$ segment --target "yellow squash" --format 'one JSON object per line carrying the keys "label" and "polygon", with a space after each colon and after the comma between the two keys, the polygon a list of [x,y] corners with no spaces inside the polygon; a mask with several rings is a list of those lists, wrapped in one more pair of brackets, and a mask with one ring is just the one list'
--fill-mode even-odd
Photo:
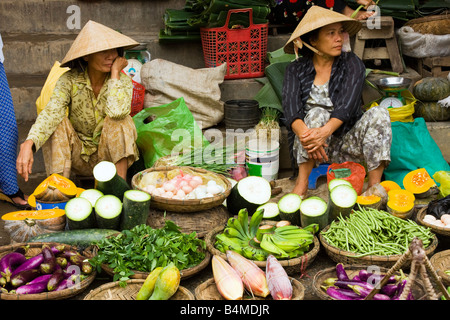
{"label": "yellow squash", "polygon": [[167,300],[175,294],[178,289],[180,282],[181,275],[179,269],[175,265],[171,264],[162,269],[156,281],[154,290],[152,294],[148,300]]}

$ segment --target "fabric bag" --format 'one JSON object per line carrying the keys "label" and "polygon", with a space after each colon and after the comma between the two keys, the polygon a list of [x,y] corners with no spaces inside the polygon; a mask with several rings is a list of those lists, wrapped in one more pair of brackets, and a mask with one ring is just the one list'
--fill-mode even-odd
{"label": "fabric bag", "polygon": [[145,108],[133,117],[137,132],[137,138],[136,143],[143,157],[146,168],[150,168],[161,157],[167,156],[172,154],[172,152],[180,154],[194,147],[201,148],[209,144],[208,140],[204,137],[191,112],[187,107],[183,98],[179,98],[171,103],[154,107]]}
{"label": "fabric bag", "polygon": [[157,106],[169,103],[181,97],[183,97],[187,106],[192,113],[198,125],[203,129],[211,127],[218,124],[224,117],[224,102],[220,101],[221,95],[221,90],[219,86],[224,80],[227,68],[226,64],[212,68],[208,68],[194,69],[161,59],[155,59],[144,64],[141,70],[141,80],[146,90],[144,102],[144,108]]}
{"label": "fabric bag", "polygon": [[430,176],[433,176],[435,172],[443,170],[449,171],[450,167],[444,158],[441,151],[436,143],[431,136],[429,132],[424,119],[419,117],[412,122],[401,122],[399,121],[391,123],[392,131],[391,161],[388,167],[384,170],[385,180],[393,180],[403,188],[403,179],[408,172],[421,168],[425,168]]}

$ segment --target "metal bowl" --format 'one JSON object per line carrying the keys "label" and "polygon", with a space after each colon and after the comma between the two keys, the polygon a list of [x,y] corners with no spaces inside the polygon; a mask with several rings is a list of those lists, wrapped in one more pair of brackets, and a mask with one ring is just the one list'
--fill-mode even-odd
{"label": "metal bowl", "polygon": [[388,78],[384,78],[376,80],[375,82],[378,87],[383,90],[388,90],[393,89],[397,90],[402,89],[407,89],[411,83],[411,79],[407,78],[399,77],[386,77]]}

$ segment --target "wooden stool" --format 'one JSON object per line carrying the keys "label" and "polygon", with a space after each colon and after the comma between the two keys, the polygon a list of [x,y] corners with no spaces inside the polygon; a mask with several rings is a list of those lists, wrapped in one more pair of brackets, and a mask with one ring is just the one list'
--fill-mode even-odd
{"label": "wooden stool", "polygon": [[[361,21],[362,27],[360,31],[356,34],[353,51],[361,60],[384,59],[389,59],[393,71],[400,73],[404,70],[403,65],[394,31],[394,21],[392,17],[388,16],[380,16],[373,19],[379,19],[379,25],[371,25],[371,20]],[[372,39],[384,39],[387,47],[366,48],[366,41]],[[378,24],[378,20],[374,22]]]}
{"label": "wooden stool", "polygon": [[418,73],[423,77],[447,77],[450,71],[450,56],[446,56],[444,57],[432,57],[422,58],[418,60]]}

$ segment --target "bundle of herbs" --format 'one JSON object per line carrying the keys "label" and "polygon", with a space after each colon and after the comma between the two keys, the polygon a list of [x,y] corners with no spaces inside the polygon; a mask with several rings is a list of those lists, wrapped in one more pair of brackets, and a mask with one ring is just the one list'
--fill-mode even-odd
{"label": "bundle of herbs", "polygon": [[204,240],[197,238],[195,231],[189,234],[181,232],[179,227],[174,222],[167,220],[164,227],[160,229],[154,229],[149,226],[144,224],[136,226],[130,230],[123,230],[119,235],[102,239],[96,244],[98,248],[98,254],[94,257],[90,259],[90,263],[100,271],[102,264],[108,265],[114,272],[113,281],[127,281],[134,273],[134,271],[146,272],[150,272],[158,267],[164,267],[172,263],[180,270],[195,267],[203,261],[206,255],[205,252],[206,245]]}

